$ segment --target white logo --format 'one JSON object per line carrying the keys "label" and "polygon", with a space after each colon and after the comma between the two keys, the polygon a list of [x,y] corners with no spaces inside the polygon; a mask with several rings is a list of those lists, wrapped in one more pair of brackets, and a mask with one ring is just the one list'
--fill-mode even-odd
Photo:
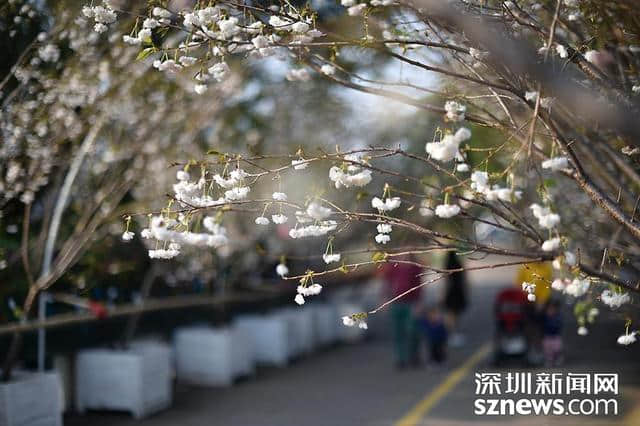
{"label": "white logo", "polygon": [[[475,394],[483,397],[474,400],[474,414],[479,415],[595,415],[618,415],[618,400],[612,397],[618,394],[618,373],[551,373],[509,372],[505,373],[491,372],[475,373]],[[590,395],[608,396],[608,398],[589,398]],[[566,396],[580,396],[570,399]],[[518,398],[511,398],[516,395],[522,395]]]}

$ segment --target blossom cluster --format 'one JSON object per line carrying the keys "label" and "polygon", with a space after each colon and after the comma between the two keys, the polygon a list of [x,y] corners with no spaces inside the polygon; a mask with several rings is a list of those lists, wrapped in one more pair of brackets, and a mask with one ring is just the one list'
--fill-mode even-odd
{"label": "blossom cluster", "polygon": [[436,206],[435,211],[435,215],[441,218],[447,219],[455,216],[459,214],[461,210],[459,206],[455,204],[441,204]]}
{"label": "blossom cluster", "polygon": [[179,218],[182,220],[169,219],[159,216],[153,216],[150,221],[150,227],[142,231],[141,235],[145,238],[152,238],[159,242],[166,244],[168,248],[149,250],[149,256],[152,258],[169,259],[175,257],[180,253],[181,245],[218,248],[228,243],[228,238],[224,227],[215,222],[214,218],[208,216],[203,219],[202,225],[209,232],[203,233],[191,232],[187,230],[186,222],[184,217]]}
{"label": "blossom cluster", "polygon": [[535,292],[536,286],[537,285],[532,283],[526,282],[522,282],[522,290],[527,293],[527,299],[531,302],[535,302],[536,298]]}
{"label": "blossom cluster", "polygon": [[378,7],[389,6],[395,3],[395,0],[370,0],[369,2],[365,1],[359,4],[357,0],[341,0],[341,5],[347,8],[347,14],[350,16],[360,16],[364,14],[368,7]]}
{"label": "blossom cluster", "polygon": [[181,171],[177,173],[178,183],[174,184],[173,188],[176,200],[187,205],[195,207],[210,207],[223,204],[227,201],[222,197],[216,199],[205,193],[206,182],[203,176],[196,182],[190,181],[190,176],[187,172]]}
{"label": "blossom cluster", "polygon": [[590,287],[590,281],[587,279],[575,278],[572,280],[566,279],[561,279],[557,278],[552,282],[551,287],[555,290],[560,291],[568,295],[578,298],[586,294]]}
{"label": "blossom cluster", "polygon": [[426,151],[433,159],[444,162],[448,162],[457,157],[463,159],[459,150],[461,143],[471,139],[471,131],[466,128],[462,127],[452,134],[446,134],[439,142],[428,142],[425,147]]}
{"label": "blossom cluster", "polygon": [[294,300],[298,305],[304,305],[305,301],[304,297],[308,297],[320,294],[322,290],[322,286],[320,284],[314,283],[307,285],[308,278],[307,280],[306,277],[301,280],[301,284],[296,289],[297,293]]}
{"label": "blossom cluster", "polygon": [[95,21],[94,30],[98,33],[102,33],[108,30],[108,25],[113,23],[117,20],[117,16],[115,12],[108,3],[105,2],[103,5],[93,6],[86,6],[82,8],[82,12],[86,18],[91,18]]}
{"label": "blossom cluster", "polygon": [[376,228],[378,232],[378,233],[375,237],[375,241],[380,244],[387,244],[391,239],[390,234],[392,231],[392,227],[390,224],[384,223],[379,223]]}
{"label": "blossom cluster", "polygon": [[334,220],[326,220],[333,213],[330,209],[323,206],[316,202],[311,202],[308,206],[305,212],[296,212],[296,218],[297,220],[296,227],[289,231],[289,236],[294,239],[302,238],[323,236],[336,229],[338,223]]}
{"label": "blossom cluster", "polygon": [[447,101],[444,106],[446,113],[446,118],[451,121],[456,122],[463,121],[465,118],[466,108],[467,107],[455,101]]}
{"label": "blossom cluster", "polygon": [[351,327],[356,326],[362,329],[368,329],[368,326],[366,322],[366,314],[362,313],[355,314],[344,316],[342,317],[342,321],[345,326]]}
{"label": "blossom cluster", "polygon": [[618,344],[622,345],[627,346],[637,341],[637,337],[635,336],[639,333],[636,331],[632,331],[634,332],[628,333],[628,332],[618,337],[617,342]]}
{"label": "blossom cluster", "polygon": [[521,199],[522,195],[522,191],[509,188],[501,187],[497,184],[489,185],[489,176],[487,172],[481,171],[474,171],[471,175],[471,188],[475,191],[482,194],[488,202],[498,200],[506,202],[510,202]]}
{"label": "blossom cluster", "polygon": [[346,167],[341,168],[336,166],[332,166],[329,171],[329,178],[334,184],[336,189],[355,187],[363,187],[370,183],[372,179],[372,173],[370,169],[363,169],[360,165],[361,161],[356,155],[346,155],[344,158]]}
{"label": "blossom cluster", "polygon": [[530,208],[534,216],[538,221],[539,227],[547,229],[552,229],[556,227],[560,222],[560,217],[557,213],[553,213],[548,207],[543,207],[535,203],[531,204]]}
{"label": "blossom cluster", "polygon": [[616,292],[607,289],[602,292],[600,297],[601,301],[605,304],[614,309],[618,308],[624,304],[629,303],[631,299],[628,293]]}
{"label": "blossom cluster", "polygon": [[374,197],[371,202],[373,208],[377,209],[380,213],[384,212],[388,212],[396,209],[400,207],[401,203],[401,199],[398,197],[394,197],[386,198],[383,200],[377,197]]}
{"label": "blossom cluster", "polygon": [[[279,5],[263,10],[268,15],[266,20],[248,13],[241,13],[247,9],[239,5],[203,5],[190,11],[174,12],[162,7],[153,7],[146,19],[129,34],[123,36],[122,40],[127,44],[152,47],[164,53],[153,61],[153,66],[161,72],[176,73],[190,68],[195,70],[194,76],[196,81],[193,89],[198,95],[206,92],[210,81],[220,82],[226,79],[231,70],[226,59],[231,55],[246,55],[257,58],[264,58],[278,54],[284,45],[293,48],[310,42],[325,35],[314,27],[313,16],[300,12],[291,6],[281,12]],[[117,15],[107,4],[103,6],[86,6],[83,10],[86,17],[94,18],[96,22],[95,31],[102,32],[107,31],[107,25],[115,21]],[[177,45],[179,55],[168,54],[172,47],[157,46],[153,41],[153,33],[165,29],[180,28],[186,38]],[[287,72],[286,78],[291,81],[309,81],[311,77],[307,68],[294,68]],[[329,75],[335,74],[335,69],[329,66],[323,68],[322,73]],[[208,53],[202,51],[205,44],[214,46]]]}

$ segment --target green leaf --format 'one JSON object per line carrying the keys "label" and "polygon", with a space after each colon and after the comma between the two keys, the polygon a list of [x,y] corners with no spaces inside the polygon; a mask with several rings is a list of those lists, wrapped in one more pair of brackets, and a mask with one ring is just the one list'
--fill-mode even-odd
{"label": "green leaf", "polygon": [[368,197],[370,195],[365,191],[359,191],[356,195],[356,200],[359,201],[364,198]]}
{"label": "green leaf", "polygon": [[376,262],[380,262],[385,260],[387,256],[387,254],[383,252],[375,252],[372,256],[372,261]]}
{"label": "green leaf", "polygon": [[150,55],[155,52],[155,47],[148,47],[139,52],[139,53],[136,58],[136,60],[142,60],[146,58]]}

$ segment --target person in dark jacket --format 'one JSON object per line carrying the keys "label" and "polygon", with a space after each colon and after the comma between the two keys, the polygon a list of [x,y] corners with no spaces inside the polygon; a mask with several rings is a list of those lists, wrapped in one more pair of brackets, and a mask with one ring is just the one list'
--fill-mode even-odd
{"label": "person in dark jacket", "polygon": [[468,302],[467,295],[467,285],[465,272],[460,270],[464,267],[454,251],[449,251],[447,254],[445,269],[450,270],[456,270],[456,272],[450,273],[446,278],[446,287],[445,291],[444,304],[447,314],[448,327],[452,334],[451,339],[452,346],[460,346],[464,344],[464,336],[458,331],[460,315],[466,310]]}

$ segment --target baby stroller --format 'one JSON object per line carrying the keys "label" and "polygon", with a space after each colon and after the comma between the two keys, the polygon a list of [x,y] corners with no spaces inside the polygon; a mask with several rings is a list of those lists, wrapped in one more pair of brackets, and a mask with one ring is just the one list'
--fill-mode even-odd
{"label": "baby stroller", "polygon": [[527,310],[528,304],[526,294],[518,288],[514,287],[510,287],[501,291],[496,298],[495,308],[496,326],[496,332],[494,344],[494,364],[498,365],[505,359],[509,357],[522,357],[526,356],[528,349],[528,344],[525,329],[527,318]]}

